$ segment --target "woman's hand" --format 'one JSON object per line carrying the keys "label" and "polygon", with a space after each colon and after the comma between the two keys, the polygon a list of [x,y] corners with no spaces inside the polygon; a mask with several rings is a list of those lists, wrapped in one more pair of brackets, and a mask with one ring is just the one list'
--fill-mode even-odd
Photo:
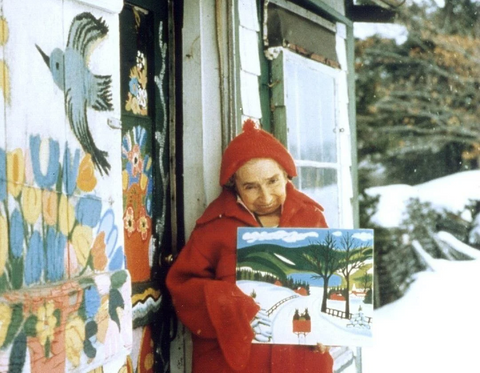
{"label": "woman's hand", "polygon": [[330,350],[330,346],[326,346],[320,343],[317,343],[317,345],[313,346],[313,349],[315,353],[319,353],[324,354],[324,353],[329,351]]}

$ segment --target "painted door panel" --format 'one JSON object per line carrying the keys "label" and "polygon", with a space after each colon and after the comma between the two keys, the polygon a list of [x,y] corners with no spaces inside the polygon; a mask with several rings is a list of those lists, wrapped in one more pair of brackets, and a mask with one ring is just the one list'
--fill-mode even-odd
{"label": "painted door panel", "polygon": [[168,140],[168,114],[169,87],[167,71],[168,27],[168,1],[161,4],[149,1],[136,0],[125,4],[120,17],[121,73],[122,147],[122,184],[123,192],[125,248],[127,267],[132,277],[132,291],[134,349],[130,357],[131,368],[137,372],[146,372],[161,371],[165,368],[160,355],[155,355],[155,344],[159,342],[161,323],[159,314],[164,284],[160,259],[164,252],[171,250],[171,236],[169,198],[169,160],[170,148]]}

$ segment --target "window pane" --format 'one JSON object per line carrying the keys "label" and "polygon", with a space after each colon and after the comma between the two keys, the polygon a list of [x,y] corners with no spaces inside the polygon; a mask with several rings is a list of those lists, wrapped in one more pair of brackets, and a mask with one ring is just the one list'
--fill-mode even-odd
{"label": "window pane", "polygon": [[334,227],[339,226],[339,193],[337,171],[336,169],[324,169],[309,167],[298,167],[298,177],[293,179],[295,186],[323,206],[325,210],[325,216],[330,227]]}
{"label": "window pane", "polygon": [[285,79],[288,133],[287,138],[289,149],[296,160],[308,160],[337,163],[337,155],[335,125],[336,121],[335,114],[335,80],[334,76],[321,70],[327,69],[318,63],[298,56],[289,55],[285,60]]}

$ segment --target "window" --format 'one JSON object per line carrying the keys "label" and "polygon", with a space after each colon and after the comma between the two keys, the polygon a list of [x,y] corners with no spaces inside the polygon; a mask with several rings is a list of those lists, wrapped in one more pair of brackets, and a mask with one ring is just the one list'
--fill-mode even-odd
{"label": "window", "polygon": [[341,69],[336,69],[292,52],[283,48],[278,57],[272,61],[272,95],[274,107],[274,133],[287,147],[294,157],[299,176],[293,180],[297,187],[318,202],[324,207],[329,226],[334,227],[348,228],[353,226],[352,191],[352,182],[350,174],[351,155],[347,109],[347,98],[345,76]]}

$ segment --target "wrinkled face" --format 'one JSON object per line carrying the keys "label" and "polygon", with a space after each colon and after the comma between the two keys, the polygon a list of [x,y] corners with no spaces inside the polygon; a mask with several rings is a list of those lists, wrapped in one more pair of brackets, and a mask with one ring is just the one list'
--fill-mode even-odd
{"label": "wrinkled face", "polygon": [[238,169],[235,175],[235,183],[236,189],[242,200],[248,209],[259,216],[277,213],[280,209],[286,198],[286,189],[287,179],[286,174],[282,167],[275,161],[271,159],[261,158],[251,160]]}

